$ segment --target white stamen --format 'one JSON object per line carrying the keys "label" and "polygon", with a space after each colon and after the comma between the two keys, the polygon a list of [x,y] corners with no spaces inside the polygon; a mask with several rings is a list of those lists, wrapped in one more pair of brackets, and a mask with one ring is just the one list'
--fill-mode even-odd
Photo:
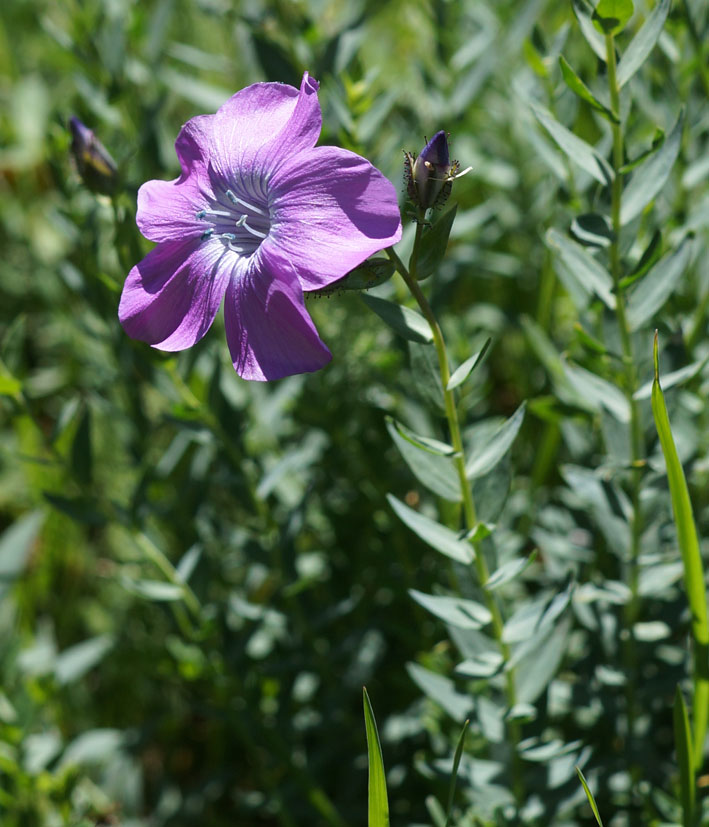
{"label": "white stamen", "polygon": [[230,201],[235,204],[239,204],[245,207],[249,210],[258,214],[262,216],[266,216],[268,214],[265,211],[239,197],[234,194],[232,190],[227,190],[226,194]]}

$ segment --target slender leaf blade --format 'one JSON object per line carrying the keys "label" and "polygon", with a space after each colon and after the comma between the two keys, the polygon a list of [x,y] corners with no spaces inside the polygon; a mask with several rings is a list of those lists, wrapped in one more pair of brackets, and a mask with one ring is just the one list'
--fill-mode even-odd
{"label": "slender leaf blade", "polygon": [[450,234],[457,211],[457,204],[439,218],[422,237],[418,254],[418,260],[416,270],[416,280],[422,280],[433,274],[439,266],[445,255]]}
{"label": "slender leaf blade", "polygon": [[497,464],[510,449],[518,433],[523,422],[527,405],[523,402],[515,412],[502,426],[489,442],[478,451],[471,456],[466,466],[466,476],[472,480],[483,476],[494,468]]}
{"label": "slender leaf blade", "polygon": [[472,562],[474,556],[472,546],[468,543],[460,540],[454,532],[442,525],[409,507],[389,493],[387,499],[390,505],[399,518],[428,545],[448,557],[464,564]]}
{"label": "slender leaf blade", "polygon": [[695,775],[693,755],[692,739],[687,709],[679,684],[676,688],[673,710],[673,717],[675,744],[680,780],[681,800],[683,812],[683,821],[684,827],[691,827],[694,823],[695,795]]}
{"label": "slender leaf blade", "polygon": [[363,699],[366,735],[367,741],[369,774],[368,783],[368,827],[389,827],[389,813],[386,782],[382,751],[376,723],[371,703],[366,688],[363,688]]}
{"label": "slender leaf blade", "polygon": [[409,340],[422,343],[429,343],[433,341],[433,336],[426,320],[416,311],[393,302],[377,297],[369,295],[360,295],[361,300],[387,324],[390,328],[403,337]]}
{"label": "slender leaf blade", "polygon": [[579,767],[576,767],[576,771],[587,797],[590,806],[599,827],[603,827],[603,823],[597,807],[596,801],[583,773]]}
{"label": "slender leaf blade", "polygon": [[460,483],[453,459],[449,456],[441,456],[422,448],[403,436],[391,422],[387,422],[387,428],[402,457],[416,478],[425,486],[439,496],[452,502],[459,502],[462,498]]}
{"label": "slender leaf blade", "polygon": [[626,49],[618,65],[617,80],[619,87],[625,85],[644,63],[654,47],[661,33],[670,10],[671,0],[660,0]]}
{"label": "slender leaf blade", "polygon": [[449,827],[451,818],[457,780],[458,771],[464,747],[465,739],[470,720],[466,719],[461,732],[455,752],[450,782],[445,824],[445,827]]}
{"label": "slender leaf blade", "polygon": [[684,120],[684,112],[682,111],[670,133],[660,149],[634,171],[632,179],[623,192],[621,208],[621,223],[625,225],[642,212],[644,208],[648,205],[663,188],[679,153]]}
{"label": "slender leaf blade", "polygon": [[618,123],[619,121],[615,114],[607,107],[599,101],[578,75],[565,58],[561,55],[559,59],[560,66],[564,80],[569,88],[580,98],[590,105],[594,109],[602,114],[613,123]]}
{"label": "slender leaf blade", "polygon": [[488,338],[480,351],[474,354],[463,362],[452,374],[447,384],[447,390],[452,390],[463,384],[481,362],[486,354],[493,339]]}
{"label": "slender leaf blade", "polygon": [[685,238],[676,250],[656,263],[643,279],[638,284],[629,296],[627,313],[628,321],[631,330],[637,330],[652,319],[655,313],[661,309],[686,271],[691,257],[692,247],[690,240]]}
{"label": "slender leaf blade", "polygon": [[613,280],[609,272],[584,247],[568,238],[552,228],[546,234],[547,245],[558,255],[584,289],[595,294],[611,309],[615,309],[615,297],[613,293]]}

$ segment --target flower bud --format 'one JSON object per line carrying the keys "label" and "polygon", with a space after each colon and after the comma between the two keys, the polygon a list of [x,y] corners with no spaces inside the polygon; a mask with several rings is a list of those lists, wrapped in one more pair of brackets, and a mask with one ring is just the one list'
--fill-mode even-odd
{"label": "flower bud", "polygon": [[459,162],[450,160],[447,137],[445,132],[441,130],[428,142],[417,157],[410,153],[405,153],[405,175],[408,194],[415,205],[424,211],[431,207],[439,207],[444,204],[450,193],[453,180],[468,172],[470,168],[459,174]]}
{"label": "flower bud", "polygon": [[72,138],[71,151],[77,166],[78,171],[84,183],[90,191],[106,194],[112,193],[115,187],[117,179],[117,168],[114,160],[92,131],[85,126],[78,118],[72,116],[69,122]]}

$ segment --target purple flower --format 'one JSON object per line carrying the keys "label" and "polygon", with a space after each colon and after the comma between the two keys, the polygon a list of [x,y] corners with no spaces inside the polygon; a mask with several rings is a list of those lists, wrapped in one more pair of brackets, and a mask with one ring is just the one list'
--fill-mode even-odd
{"label": "purple flower", "polygon": [[166,351],[184,350],[201,339],[212,323],[224,297],[227,340],[235,370],[246,379],[269,380],[322,368],[331,358],[304,305],[303,291],[316,290],[336,281],[375,252],[396,243],[402,235],[395,187],[365,159],[338,147],[314,147],[321,131],[321,112],[316,93],[320,84],[305,73],[299,90],[280,83],[257,83],[239,91],[214,114],[195,117],[184,125],[175,143],[182,174],[174,181],[148,181],[139,189],[137,223],[144,237],[159,243],[128,275],[120,301],[119,318],[128,335]]}
{"label": "purple flower", "polygon": [[452,182],[470,171],[470,167],[459,173],[459,161],[450,162],[447,134],[443,131],[439,131],[425,145],[418,157],[405,152],[405,175],[409,197],[419,207],[424,210],[443,205],[451,192]]}

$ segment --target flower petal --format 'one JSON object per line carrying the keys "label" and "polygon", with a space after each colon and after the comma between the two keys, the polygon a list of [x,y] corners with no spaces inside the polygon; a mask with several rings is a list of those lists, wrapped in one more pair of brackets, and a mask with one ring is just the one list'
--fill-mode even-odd
{"label": "flower petal", "polygon": [[208,168],[209,137],[215,115],[204,115],[193,118],[182,127],[175,144],[182,171],[180,177],[172,181],[151,180],[145,183],[139,189],[136,221],[141,232],[146,238],[157,242],[188,237],[197,238],[204,232],[205,223],[196,218],[196,213],[204,207],[206,199],[213,197]]}
{"label": "flower petal", "polygon": [[200,242],[198,238],[179,242],[165,242],[160,244],[130,271],[122,292],[118,313],[120,321],[128,335],[166,351],[178,351],[189,347],[201,339],[211,325],[218,310],[233,269],[240,259],[218,242]]}
{"label": "flower petal", "polygon": [[395,188],[385,176],[365,159],[347,150],[334,147],[319,147],[300,153],[271,178],[272,224],[268,242],[270,255],[292,262],[296,269],[303,290],[317,289],[339,279],[373,253],[395,244],[401,237],[401,223]]}
{"label": "flower petal", "polygon": [[273,272],[266,258],[259,251],[250,261],[249,267],[236,278],[232,279],[227,288],[225,304],[225,322],[227,339],[235,369],[242,378],[254,380],[275,380],[292,374],[316,371],[332,359],[330,352],[321,340],[304,304],[303,295],[293,272]]}
{"label": "flower petal", "polygon": [[305,72],[299,91],[290,85],[275,83],[256,83],[238,92],[217,111],[212,132],[211,161],[216,176],[227,183],[246,179],[262,181],[267,173],[274,170],[294,154],[313,147],[318,140],[322,122],[320,107],[317,96],[318,82]]}

